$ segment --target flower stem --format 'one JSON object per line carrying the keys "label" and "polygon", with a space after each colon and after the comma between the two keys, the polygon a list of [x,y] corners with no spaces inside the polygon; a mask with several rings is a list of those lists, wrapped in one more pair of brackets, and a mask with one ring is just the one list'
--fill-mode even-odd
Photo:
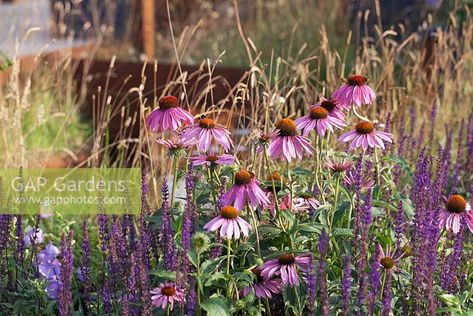
{"label": "flower stem", "polygon": [[376,148],[374,150],[375,163],[376,169],[376,183],[379,188],[381,184],[380,166],[380,164]]}
{"label": "flower stem", "polygon": [[356,106],[354,105],[352,105],[352,108],[353,112],[357,118],[358,118],[363,121],[372,122],[369,119],[359,114],[356,110]]}
{"label": "flower stem", "polygon": [[293,187],[291,171],[289,161],[287,161],[286,164],[286,166],[288,178],[290,189],[290,208],[289,208],[292,212],[293,206]]}
{"label": "flower stem", "polygon": [[334,200],[331,217],[329,224],[329,236],[333,235],[332,234],[333,223],[335,215],[337,209],[339,193],[340,179],[340,178],[338,174],[335,175],[336,181],[334,196]]}
{"label": "flower stem", "polygon": [[227,260],[226,273],[229,277],[230,274],[230,270],[231,256],[231,238],[228,238],[227,241]]}
{"label": "flower stem", "polygon": [[251,206],[251,205],[248,204],[249,213],[250,213],[253,224],[255,231],[256,240],[257,248],[257,252],[259,257],[262,258],[261,253],[261,251],[259,237],[258,227],[254,211]]}
{"label": "flower stem", "polygon": [[386,280],[386,277],[387,273],[384,273],[382,283],[380,294],[380,299],[379,299],[382,303],[384,289]]}
{"label": "flower stem", "polygon": [[214,203],[215,211],[217,213],[218,213],[217,204],[216,189],[214,179],[214,175],[213,168],[211,165],[208,169],[207,167],[208,175],[208,180],[211,186],[211,190]]}
{"label": "flower stem", "polygon": [[197,278],[197,314],[200,315],[201,315],[201,295],[200,290],[201,286],[200,281],[200,255],[201,255],[199,251],[197,254],[196,270]]}

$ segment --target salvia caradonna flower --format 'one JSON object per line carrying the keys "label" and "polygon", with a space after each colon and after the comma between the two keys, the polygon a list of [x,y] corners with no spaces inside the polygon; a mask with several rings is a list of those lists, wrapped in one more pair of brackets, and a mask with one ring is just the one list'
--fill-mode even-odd
{"label": "salvia caradonna flower", "polygon": [[312,156],[313,148],[306,137],[298,135],[296,125],[294,121],[288,118],[284,118],[277,122],[275,126],[275,133],[268,148],[268,152],[273,159],[281,159],[290,162],[294,158],[302,159],[304,155]]}
{"label": "salvia caradonna flower", "polygon": [[160,286],[150,291],[151,295],[152,304],[156,307],[161,309],[166,310],[168,305],[171,311],[172,310],[175,302],[180,303],[185,301],[185,295],[183,290],[176,287],[175,283],[161,283]]}
{"label": "salvia caradonna flower", "polygon": [[162,189],[162,199],[163,197],[162,206],[162,221],[160,235],[161,233],[161,246],[165,255],[165,269],[171,270],[176,266],[175,257],[175,253],[174,234],[173,230],[171,226],[171,215],[169,205],[169,189],[166,181],[164,179]]}
{"label": "salvia caradonna flower", "polygon": [[246,296],[250,293],[254,293],[256,297],[261,298],[271,298],[273,294],[277,294],[281,292],[282,288],[282,283],[280,279],[274,279],[266,278],[262,276],[260,267],[257,267],[251,270],[252,273],[255,277],[255,282],[246,287],[242,291],[242,295]]}
{"label": "salvia caradonna flower", "polygon": [[262,277],[269,279],[276,275],[281,277],[282,283],[285,285],[294,286],[298,286],[299,284],[298,268],[306,272],[310,260],[309,256],[305,255],[301,255],[297,256],[291,253],[284,253],[277,258],[268,260],[263,265],[261,273]]}
{"label": "salvia caradonna flower", "polygon": [[174,131],[183,126],[193,124],[194,120],[193,116],[188,112],[180,107],[179,100],[174,96],[166,96],[161,98],[158,102],[158,108],[154,109],[151,114],[147,117],[146,124],[151,131],[163,132],[169,130]]}
{"label": "salvia caradonna flower", "polygon": [[43,231],[39,228],[33,227],[27,232],[25,237],[24,238],[24,242],[25,246],[36,245],[41,244],[44,240],[44,236]]}
{"label": "salvia caradonna flower", "polygon": [[212,154],[209,154],[205,155],[201,155],[190,158],[194,166],[201,165],[205,165],[209,167],[219,165],[231,165],[235,163],[235,158],[233,155],[225,154],[220,155]]}
{"label": "salvia caradonna flower", "polygon": [[233,142],[230,137],[230,133],[227,129],[222,126],[217,125],[217,124],[213,119],[205,117],[198,120],[197,123],[185,129],[182,134],[182,140],[185,141],[195,138],[199,141],[197,146],[200,152],[207,152],[211,145],[213,139],[227,151],[233,147]]}
{"label": "salvia caradonna flower", "polygon": [[324,166],[328,168],[331,172],[335,174],[344,172],[351,169],[353,164],[352,161],[346,158],[328,157],[326,157],[326,162],[325,160]]}
{"label": "salvia caradonna flower", "polygon": [[228,205],[232,205],[236,208],[240,210],[248,203],[253,207],[261,206],[263,207],[271,204],[266,195],[259,185],[259,181],[255,177],[253,173],[243,169],[235,174],[234,181],[234,185],[227,191],[223,197],[224,204]]}
{"label": "salvia caradonna flower", "polygon": [[295,120],[296,127],[302,131],[303,136],[308,136],[311,131],[314,130],[318,133],[319,136],[325,136],[326,131],[328,130],[333,133],[334,127],[341,129],[346,125],[343,121],[335,117],[330,115],[328,110],[321,106],[314,106],[309,109],[309,113],[305,116],[302,117]]}
{"label": "salvia caradonna flower", "polygon": [[385,149],[384,141],[392,144],[393,134],[380,131],[376,130],[375,126],[370,122],[366,121],[362,121],[355,126],[354,130],[343,134],[339,137],[339,141],[346,142],[351,142],[350,148],[354,149],[361,146],[365,151],[369,147],[375,148],[376,147],[380,148]]}
{"label": "salvia caradonna flower", "polygon": [[346,255],[344,259],[344,266],[343,275],[341,283],[342,310],[342,315],[346,316],[350,314],[351,299],[352,274],[350,260],[351,260],[350,256]]}
{"label": "salvia caradonna flower", "polygon": [[452,230],[454,234],[457,234],[460,230],[463,218],[469,230],[473,232],[473,212],[471,211],[471,207],[461,195],[452,195],[448,200],[445,208],[441,212],[439,216],[439,228],[445,228],[448,230]]}
{"label": "salvia caradonna flower", "polygon": [[359,107],[366,104],[370,104],[376,99],[376,95],[372,88],[367,84],[368,80],[365,76],[355,74],[348,77],[346,83],[333,93],[332,97],[336,99],[341,107],[350,107],[352,104]]}
{"label": "salvia caradonna flower", "polygon": [[67,237],[63,234],[61,241],[62,263],[60,274],[60,278],[58,298],[59,315],[64,316],[71,315],[72,311],[73,304],[72,295],[72,291],[71,287],[74,267],[73,266],[73,253],[72,244],[73,232],[72,229]]}
{"label": "salvia caradonna flower", "polygon": [[381,283],[381,276],[380,271],[381,273],[380,255],[381,247],[377,247],[373,256],[372,261],[370,267],[369,279],[370,283],[369,302],[369,314],[373,316],[374,306],[375,302],[379,294]]}
{"label": "salvia caradonna flower", "polygon": [[329,304],[328,289],[326,277],[326,268],[327,264],[326,259],[326,255],[329,248],[329,237],[324,228],[319,238],[318,246],[319,256],[318,279],[318,284],[320,296],[321,304],[322,315],[327,316],[330,314],[329,308]]}
{"label": "salvia caradonna flower", "polygon": [[311,253],[309,256],[310,260],[308,265],[306,281],[307,295],[307,301],[308,315],[314,315],[314,310],[317,291],[316,286],[316,278],[317,278],[313,260],[313,256]]}
{"label": "salvia caradonna flower", "polygon": [[16,253],[18,264],[22,265],[24,261],[25,257],[25,246],[24,242],[23,221],[23,216],[20,214],[16,216],[15,233],[17,238]]}
{"label": "salvia caradonna flower", "polygon": [[383,294],[382,304],[383,306],[381,315],[384,316],[390,316],[391,314],[392,290],[392,275],[388,274],[386,278]]}
{"label": "salvia caradonna flower", "polygon": [[91,288],[90,279],[90,245],[89,234],[88,223],[87,219],[83,221],[82,232],[82,238],[83,236],[82,245],[82,254],[80,267],[81,281],[83,285],[84,291],[84,300],[87,306],[90,301],[90,286]]}
{"label": "salvia caradonna flower", "polygon": [[239,239],[241,234],[246,237],[250,236],[249,235],[249,231],[251,228],[250,224],[248,223],[239,216],[239,212],[234,206],[227,205],[220,209],[220,214],[205,225],[204,228],[210,232],[218,230],[220,231],[220,236],[224,238],[230,239],[234,238]]}

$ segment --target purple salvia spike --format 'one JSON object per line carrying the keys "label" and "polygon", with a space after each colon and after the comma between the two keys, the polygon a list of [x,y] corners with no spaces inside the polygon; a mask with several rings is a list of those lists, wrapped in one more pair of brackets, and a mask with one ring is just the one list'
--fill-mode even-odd
{"label": "purple salvia spike", "polygon": [[396,249],[400,249],[402,240],[402,236],[404,235],[404,213],[402,200],[400,200],[399,203],[394,225],[395,227],[395,243]]}
{"label": "purple salvia spike", "polygon": [[61,264],[58,300],[58,307],[60,316],[68,316],[72,315],[72,309],[73,305],[72,298],[72,280],[74,267],[73,266],[73,251],[72,246],[73,232],[72,229],[67,237],[62,233],[61,242],[62,264]]}
{"label": "purple salvia spike", "polygon": [[89,236],[88,221],[89,220],[85,219],[82,226],[82,238],[83,236],[82,245],[82,253],[80,271],[82,280],[83,290],[83,300],[86,308],[90,302],[91,287],[90,278],[90,245]]}
{"label": "purple salvia spike", "polygon": [[316,276],[314,264],[313,260],[313,256],[311,253],[309,257],[310,258],[307,272],[307,276],[306,280],[307,286],[306,285],[307,291],[307,301],[308,315],[314,315],[314,311],[316,296]]}
{"label": "purple salvia spike", "polygon": [[380,251],[380,247],[375,247],[375,252],[371,259],[370,271],[369,276],[370,285],[369,304],[369,311],[370,315],[373,315],[374,309],[374,305],[376,301],[379,294],[380,284],[381,284],[380,279],[380,270],[381,266],[379,261]]}
{"label": "purple salvia spike", "polygon": [[391,314],[392,291],[392,275],[391,273],[387,273],[386,278],[383,294],[382,304],[383,304],[381,316],[390,316]]}
{"label": "purple salvia spike", "polygon": [[328,249],[329,243],[329,237],[324,228],[319,238],[318,248],[319,254],[318,282],[320,296],[321,306],[322,315],[327,316],[330,314],[329,300],[328,295],[326,276],[326,263],[325,259],[326,253]]}
{"label": "purple salvia spike", "polygon": [[163,250],[164,258],[165,264],[164,262],[165,269],[170,270],[174,270],[176,265],[175,255],[174,234],[172,230],[171,223],[171,217],[169,205],[169,189],[166,180],[163,181],[162,194],[163,198],[162,207],[162,215],[161,238],[161,246]]}
{"label": "purple salvia spike", "polygon": [[151,297],[149,290],[149,280],[148,271],[142,259],[144,250],[142,245],[139,242],[137,245],[138,258],[139,279],[140,283],[141,295],[140,295],[142,307],[141,315],[148,316],[152,315]]}
{"label": "purple salvia spike", "polygon": [[345,316],[350,315],[351,297],[352,276],[350,260],[352,259],[348,255],[344,257],[344,266],[343,275],[341,283],[342,313]]}
{"label": "purple salvia spike", "polygon": [[188,316],[192,316],[196,315],[196,293],[195,286],[196,288],[196,283],[195,279],[191,279],[188,294],[186,300],[186,308],[185,315]]}

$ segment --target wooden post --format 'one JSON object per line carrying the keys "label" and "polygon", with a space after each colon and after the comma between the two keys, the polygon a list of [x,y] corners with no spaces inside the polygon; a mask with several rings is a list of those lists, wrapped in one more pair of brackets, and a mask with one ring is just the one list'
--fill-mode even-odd
{"label": "wooden post", "polygon": [[155,9],[154,0],[142,0],[142,31],[143,45],[144,53],[149,60],[153,60],[155,57]]}

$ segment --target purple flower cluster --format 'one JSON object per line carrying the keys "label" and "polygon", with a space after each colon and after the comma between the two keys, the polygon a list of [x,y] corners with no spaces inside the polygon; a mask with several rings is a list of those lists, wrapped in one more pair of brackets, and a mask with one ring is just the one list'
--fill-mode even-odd
{"label": "purple flower cluster", "polygon": [[52,299],[56,299],[58,296],[60,286],[60,280],[61,264],[58,258],[60,251],[58,248],[51,243],[49,243],[43,250],[38,253],[37,257],[38,267],[38,271],[41,277],[48,281],[48,285],[46,291]]}

